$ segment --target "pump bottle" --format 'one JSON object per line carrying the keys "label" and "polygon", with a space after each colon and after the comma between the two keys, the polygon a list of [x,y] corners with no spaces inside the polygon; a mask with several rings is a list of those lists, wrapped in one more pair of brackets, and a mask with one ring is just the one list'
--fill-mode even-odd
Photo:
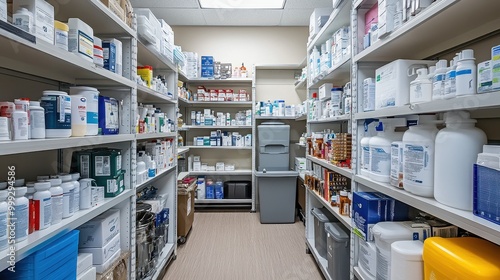
{"label": "pump bottle", "polygon": [[432,101],[432,82],[428,78],[427,68],[421,68],[416,70],[417,75],[418,75],[416,79],[410,83],[410,103],[413,104],[423,102],[428,102]]}

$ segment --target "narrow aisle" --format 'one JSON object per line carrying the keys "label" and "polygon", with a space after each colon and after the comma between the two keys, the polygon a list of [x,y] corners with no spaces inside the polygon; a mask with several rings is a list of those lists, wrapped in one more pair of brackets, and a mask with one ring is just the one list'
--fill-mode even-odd
{"label": "narrow aisle", "polygon": [[164,278],[170,280],[192,280],[196,279],[217,280],[229,279],[234,280],[319,280],[324,279],[312,256],[305,253],[304,228],[303,223],[277,225],[269,224],[260,224],[258,213],[238,212],[196,212],[192,231],[185,245],[179,246],[177,259],[171,263]]}

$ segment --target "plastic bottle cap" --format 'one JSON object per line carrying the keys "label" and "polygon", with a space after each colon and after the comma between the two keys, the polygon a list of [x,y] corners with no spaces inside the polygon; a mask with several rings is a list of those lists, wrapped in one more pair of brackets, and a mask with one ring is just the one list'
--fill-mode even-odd
{"label": "plastic bottle cap", "polygon": [[471,59],[475,59],[474,56],[474,51],[471,49],[466,49],[461,52],[461,60]]}
{"label": "plastic bottle cap", "polygon": [[8,191],[6,190],[0,190],[0,202],[2,202],[6,200],[8,196]]}
{"label": "plastic bottle cap", "polygon": [[27,193],[25,194],[29,194],[27,195],[35,193],[36,191],[34,187],[27,187]]}
{"label": "plastic bottle cap", "polygon": [[317,98],[317,93],[315,92],[312,93],[312,98]]}
{"label": "plastic bottle cap", "polygon": [[69,174],[72,176],[72,181],[78,181],[80,177],[80,173],[73,173]]}
{"label": "plastic bottle cap", "polygon": [[25,195],[27,191],[27,187],[16,187],[15,190],[15,197],[21,197]]}
{"label": "plastic bottle cap", "polygon": [[435,72],[436,68],[436,66],[430,66],[429,69],[429,74],[433,74]]}
{"label": "plastic bottle cap", "polygon": [[39,107],[40,107],[40,102],[38,101],[30,101],[30,106],[36,107],[34,106]]}
{"label": "plastic bottle cap", "polygon": [[62,182],[67,182],[72,181],[72,175],[68,174],[58,174],[58,178],[62,180]]}
{"label": "plastic bottle cap", "polygon": [[14,187],[20,187],[25,185],[25,179],[16,179],[14,183]]}
{"label": "plastic bottle cap", "polygon": [[69,192],[74,189],[74,183],[72,182],[65,182],[63,183],[62,183],[60,187],[64,189],[62,190],[66,193],[67,192]]}
{"label": "plastic bottle cap", "polygon": [[51,195],[62,195],[63,193],[63,189],[61,187],[57,186],[56,187],[52,187],[48,190],[51,192]]}
{"label": "plastic bottle cap", "polygon": [[35,182],[35,187],[34,187],[36,191],[46,191],[50,189],[51,187],[51,183],[49,182],[37,182],[36,184]]}
{"label": "plastic bottle cap", "polygon": [[436,64],[436,69],[440,69],[448,67],[447,66],[447,60],[439,60]]}
{"label": "plastic bottle cap", "polygon": [[54,21],[54,28],[60,30],[68,32],[69,30],[69,26],[65,23],[55,20]]}
{"label": "plastic bottle cap", "polygon": [[428,72],[427,68],[420,68],[416,70],[418,76],[425,75],[429,74],[428,73],[427,70]]}
{"label": "plastic bottle cap", "polygon": [[51,178],[53,179],[43,180],[49,182],[50,182],[52,187],[59,186],[62,184],[62,180],[59,178],[55,179]]}
{"label": "plastic bottle cap", "polygon": [[473,119],[470,119],[470,113],[466,111],[451,111],[445,113],[444,116],[445,123],[469,123],[471,122],[475,123],[477,121]]}
{"label": "plastic bottle cap", "polygon": [[8,185],[7,182],[0,182],[0,190],[6,189]]}

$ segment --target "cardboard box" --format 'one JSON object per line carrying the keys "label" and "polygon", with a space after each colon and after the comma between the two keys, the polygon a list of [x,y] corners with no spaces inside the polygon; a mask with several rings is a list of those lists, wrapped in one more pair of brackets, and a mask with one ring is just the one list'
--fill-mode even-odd
{"label": "cardboard box", "polygon": [[91,268],[93,263],[93,255],[90,253],[79,253],[77,259],[77,275],[83,274],[85,272]]}
{"label": "cardboard box", "polygon": [[91,253],[93,257],[93,264],[96,265],[101,265],[107,262],[116,252],[120,250],[120,235],[116,235],[112,240],[103,246],[101,247],[81,248],[80,247],[79,252],[86,253]]}
{"label": "cardboard box", "polygon": [[[201,64],[202,68],[204,66],[213,66],[214,64],[214,60],[213,56],[202,56],[201,59]],[[212,68],[213,70],[213,67]]]}
{"label": "cardboard box", "polygon": [[104,273],[113,266],[113,265],[120,257],[121,253],[121,249],[119,248],[117,252],[112,256],[104,263],[99,265],[95,265],[96,271],[97,273],[102,274]]}
{"label": "cardboard box", "polygon": [[92,220],[79,227],[80,232],[79,237],[79,248],[102,247],[111,241],[115,236],[119,236],[120,230],[120,209],[111,209],[106,212],[98,216]]}
{"label": "cardboard box", "polygon": [[124,22],[126,22],[126,16],[124,8],[123,9],[121,1],[111,0],[101,0],[102,3],[107,7]]}
{"label": "cardboard box", "polygon": [[187,188],[185,192],[178,191],[178,209],[177,216],[178,214],[177,225],[177,236],[181,236],[185,237],[189,232],[192,226],[194,219],[194,201],[195,195],[194,197],[194,192],[196,188],[196,183],[193,183]]}
{"label": "cardboard box", "polygon": [[132,27],[133,13],[133,8],[131,2],[128,0],[122,0],[121,2],[121,6],[124,11],[125,15],[125,20],[126,24],[130,27]]}

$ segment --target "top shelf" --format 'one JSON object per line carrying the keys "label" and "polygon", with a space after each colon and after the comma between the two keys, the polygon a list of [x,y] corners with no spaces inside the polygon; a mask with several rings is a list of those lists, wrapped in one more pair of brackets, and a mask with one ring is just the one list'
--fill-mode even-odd
{"label": "top shelf", "polygon": [[112,36],[120,35],[128,37],[136,37],[136,31],[132,29],[99,0],[73,1],[64,1],[48,0],[49,3],[54,6],[55,12],[55,19],[66,22],[68,18],[78,18],[90,25],[93,29],[94,35],[97,34],[100,38],[103,35],[114,35]]}
{"label": "top shelf", "polygon": [[[406,59],[421,59],[431,57],[450,48],[472,40],[481,36],[497,30],[500,25],[500,18],[497,12],[500,8],[500,1],[471,1],[449,0],[440,0],[435,2],[416,16],[411,19],[385,38],[378,40],[371,46],[354,56],[354,62],[367,61],[390,61],[401,58]],[[364,16],[361,12],[357,14],[359,19],[364,18]],[[463,20],[471,18],[471,15],[479,15],[474,17],[473,20]]]}
{"label": "top shelf", "polygon": [[197,79],[187,79],[187,82],[191,84],[201,85],[212,84],[250,84],[250,86],[252,82],[252,78],[238,78],[218,79],[217,79],[195,78]]}
{"label": "top shelf", "polygon": [[142,40],[138,40],[138,54],[137,60],[139,64],[144,65],[149,65],[153,67],[153,69],[158,70],[158,69],[163,70],[170,70],[175,71],[176,69],[174,63],[158,52],[152,45],[142,42]]}
{"label": "top shelf", "polygon": [[249,101],[245,102],[229,101],[222,102],[222,101],[218,102],[198,101],[190,101],[183,98],[179,98],[179,104],[180,106],[189,107],[203,107],[207,106],[213,108],[225,108],[229,107],[246,108],[251,108],[253,103],[253,102]]}
{"label": "top shelf", "polygon": [[351,5],[351,1],[344,0],[337,9],[334,10],[330,16],[328,21],[325,24],[307,47],[308,52],[316,46],[320,47],[322,43],[326,42],[333,34],[335,32],[342,27],[350,25],[350,21],[351,11],[350,13]]}

